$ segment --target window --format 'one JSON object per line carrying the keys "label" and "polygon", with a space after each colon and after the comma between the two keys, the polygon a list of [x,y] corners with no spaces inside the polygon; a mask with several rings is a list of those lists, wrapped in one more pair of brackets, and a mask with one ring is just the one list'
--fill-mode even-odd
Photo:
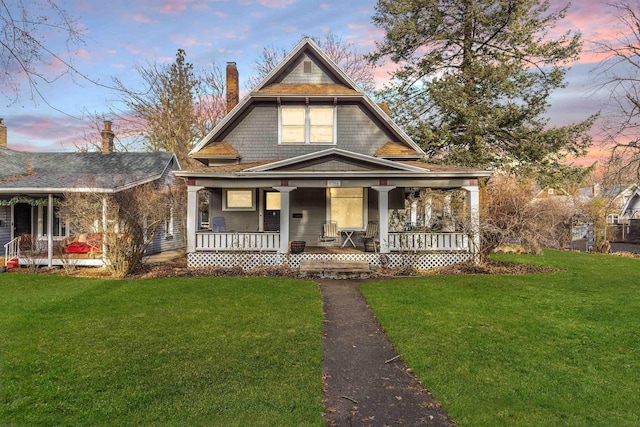
{"label": "window", "polygon": [[[59,216],[59,207],[54,205],[53,220],[53,236],[66,236],[67,229],[66,224]],[[42,205],[41,213],[42,213],[41,219],[42,221],[42,236],[48,236],[48,205],[44,204],[46,205]]]}
{"label": "window", "polygon": [[280,144],[334,144],[336,139],[335,117],[336,111],[335,107],[323,106],[293,107],[280,107]]}
{"label": "window", "polygon": [[618,224],[619,222],[619,215],[617,214],[611,214],[607,215],[607,223],[610,224]]}
{"label": "window", "polygon": [[171,207],[168,215],[166,219],[165,220],[165,238],[170,239],[173,237],[174,231],[174,214],[173,207]]}
{"label": "window", "polygon": [[281,193],[277,192],[266,192],[266,210],[280,210],[281,208]]}
{"label": "window", "polygon": [[228,189],[230,190],[224,190],[223,197],[223,210],[251,211],[255,211],[255,191],[251,189],[241,189],[235,190]]}
{"label": "window", "polygon": [[365,204],[364,195],[364,190],[361,188],[330,188],[330,219],[337,222],[339,229],[364,229],[364,208]]}

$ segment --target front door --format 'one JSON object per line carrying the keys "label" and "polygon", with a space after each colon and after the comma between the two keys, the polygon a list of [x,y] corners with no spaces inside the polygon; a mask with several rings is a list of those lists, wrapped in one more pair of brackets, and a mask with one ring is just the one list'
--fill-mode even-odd
{"label": "front door", "polygon": [[275,191],[265,191],[264,226],[264,231],[269,232],[278,232],[280,229],[280,193]]}
{"label": "front door", "polygon": [[28,234],[32,234],[32,208],[30,204],[24,203],[18,203],[13,206],[14,212],[14,238],[23,235]]}

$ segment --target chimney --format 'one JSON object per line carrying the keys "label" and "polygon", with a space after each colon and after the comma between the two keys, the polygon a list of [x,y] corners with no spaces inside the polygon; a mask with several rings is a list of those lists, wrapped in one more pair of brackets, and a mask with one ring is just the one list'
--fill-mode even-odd
{"label": "chimney", "polygon": [[7,129],[4,123],[4,119],[0,117],[0,148],[7,148]]}
{"label": "chimney", "polygon": [[227,102],[227,114],[239,103],[239,77],[237,68],[235,62],[227,62],[226,71],[226,80]]}
{"label": "chimney", "polygon": [[114,137],[115,135],[111,128],[112,122],[105,119],[104,124],[104,128],[101,132],[102,140],[102,153],[105,154],[112,153],[114,150]]}

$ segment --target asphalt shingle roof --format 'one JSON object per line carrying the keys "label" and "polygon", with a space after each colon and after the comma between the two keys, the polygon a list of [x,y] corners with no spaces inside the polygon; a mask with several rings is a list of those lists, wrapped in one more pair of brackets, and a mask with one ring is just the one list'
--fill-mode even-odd
{"label": "asphalt shingle roof", "polygon": [[36,191],[45,189],[63,191],[71,190],[75,188],[89,188],[107,190],[114,190],[134,184],[160,178],[174,156],[172,152],[149,152],[132,153],[122,152],[103,154],[99,152],[46,153],[40,152],[24,152],[7,149],[0,149],[0,193],[4,189],[27,189]]}

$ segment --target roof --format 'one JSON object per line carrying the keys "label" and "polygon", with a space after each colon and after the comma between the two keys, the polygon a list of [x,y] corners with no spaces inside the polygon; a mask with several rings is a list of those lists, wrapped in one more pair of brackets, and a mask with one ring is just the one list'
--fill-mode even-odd
{"label": "roof", "polygon": [[297,84],[275,83],[259,90],[254,93],[258,95],[318,95],[358,95],[360,92],[341,84]]}
{"label": "roof", "polygon": [[15,194],[21,192],[58,192],[81,191],[114,192],[162,178],[168,168],[179,169],[174,153],[167,152],[120,152],[103,154],[99,152],[25,152],[2,148],[0,152],[0,162],[3,166],[0,171],[0,194],[5,193]]}
{"label": "roof", "polygon": [[284,160],[268,160],[252,163],[212,166],[177,172],[177,176],[194,177],[239,178],[266,178],[301,177],[322,179],[335,176],[343,171],[349,171],[351,177],[405,177],[410,178],[441,177],[476,178],[490,175],[490,171],[430,164],[420,161],[394,161],[351,152],[335,148],[315,152]]}

